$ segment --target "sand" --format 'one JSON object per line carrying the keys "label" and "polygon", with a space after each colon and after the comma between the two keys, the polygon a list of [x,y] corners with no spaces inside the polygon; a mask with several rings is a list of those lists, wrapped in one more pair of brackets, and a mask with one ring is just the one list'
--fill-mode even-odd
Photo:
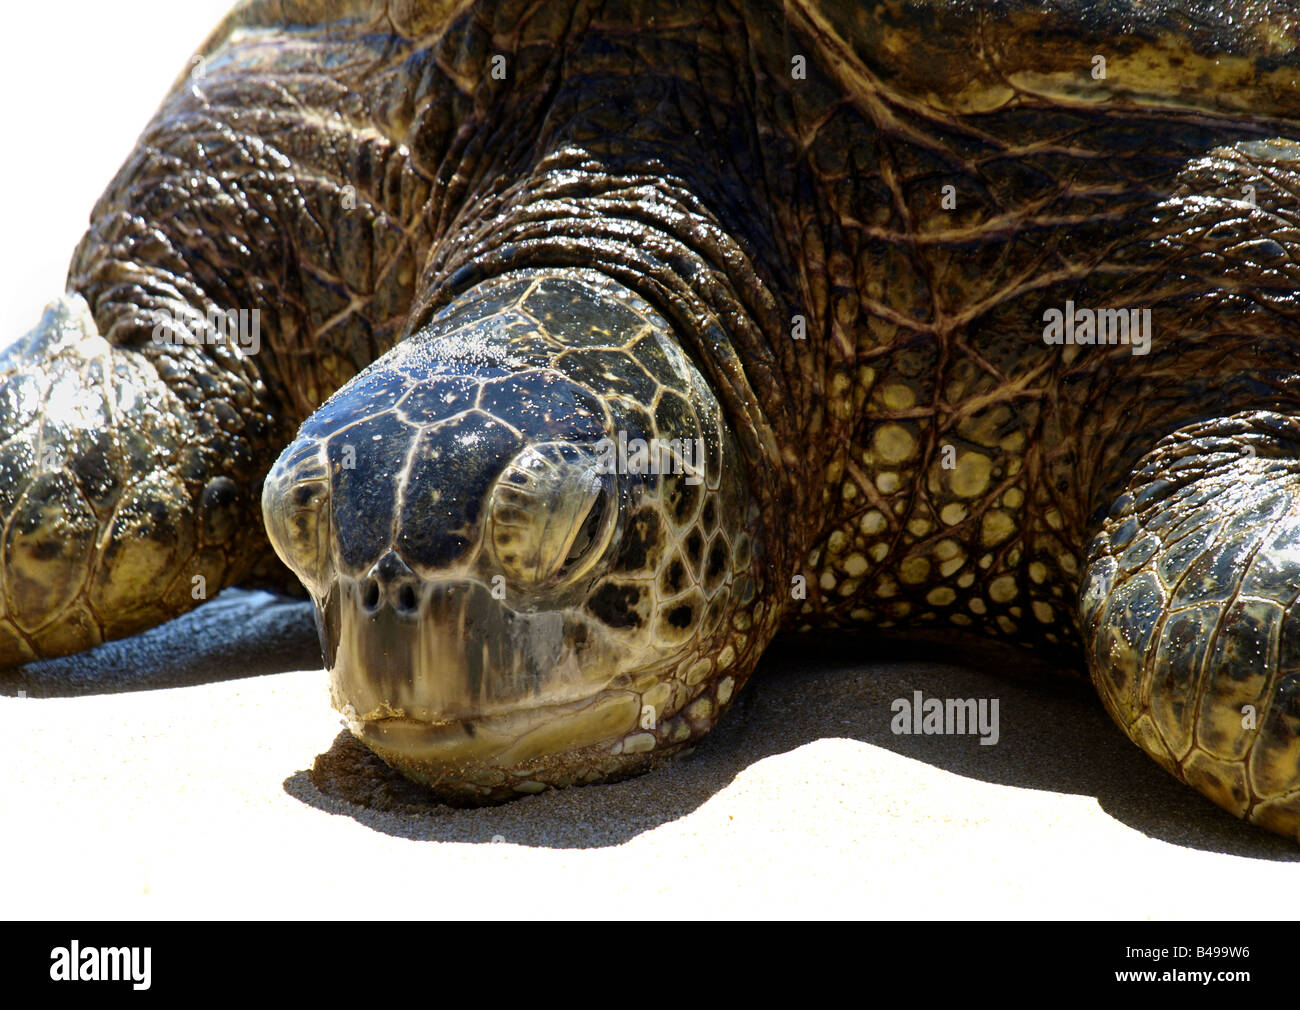
{"label": "sand", "polygon": [[[188,617],[139,638],[0,677],[0,909],[6,917],[683,918],[714,916],[1267,918],[1286,912],[1270,895],[1294,890],[1300,846],[1240,824],[1164,774],[1117,731],[1087,692],[996,678],[955,665],[963,656],[950,650],[883,662],[870,646],[832,658],[811,642],[765,663],[724,722],[694,756],[638,780],[528,797],[506,806],[471,811],[362,808],[314,785],[309,774],[319,754],[346,755],[339,718],[330,708],[308,608],[260,594],[229,592]],[[6,131],[21,142],[0,159],[8,241],[0,243],[0,343],[22,333],[56,292],[87,213],[192,49],[225,7],[223,0],[138,0],[128,5],[32,3],[7,12],[0,88],[22,98],[7,111]],[[919,689],[927,696],[999,699],[999,744],[982,747],[974,737],[902,736],[890,732],[891,702]],[[47,38],[59,29],[58,58],[32,40]]]}
{"label": "sand", "polygon": [[[731,916],[1267,918],[1283,909],[1265,896],[1295,885],[1300,846],[1239,823],[1164,774],[1120,734],[1089,695],[1049,684],[1023,684],[946,664],[819,656],[805,645],[767,660],[720,727],[691,757],[627,782],[549,793],[486,809],[369,810],[317,789],[308,775],[318,755],[338,751],[346,735],[328,701],[308,605],[235,590],[161,629],[75,657],[32,665],[0,682],[0,794],[7,873],[0,905],[12,917],[504,917],[681,918]],[[928,696],[999,699],[1000,742],[982,747],[976,737],[894,735],[891,702],[917,691]]]}

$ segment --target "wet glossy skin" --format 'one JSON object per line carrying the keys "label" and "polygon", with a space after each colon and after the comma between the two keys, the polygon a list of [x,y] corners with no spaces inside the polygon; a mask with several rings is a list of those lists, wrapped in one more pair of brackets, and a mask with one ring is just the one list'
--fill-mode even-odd
{"label": "wet glossy skin", "polygon": [[[856,4],[807,0],[786,5],[689,5],[670,15],[652,5],[423,5],[377,18],[361,4],[254,5],[212,36],[202,80],[182,80],[97,208],[69,276],[117,358],[135,363],[162,430],[149,463],[58,429],[76,447],[62,486],[35,483],[25,447],[40,407],[10,407],[7,509],[29,508],[31,535],[69,546],[34,548],[6,534],[7,658],[71,651],[178,613],[195,573],[214,587],[245,578],[260,545],[204,532],[205,508],[245,531],[256,522],[257,482],[305,419],[307,440],[331,440],[330,414],[307,420],[328,396],[405,336],[438,328],[445,308],[496,318],[513,304],[486,281],[520,271],[596,269],[622,287],[592,299],[639,297],[658,314],[653,329],[692,359],[737,446],[724,504],[740,514],[762,565],[762,590],[735,616],[753,621],[742,655],[700,634],[672,646],[677,667],[696,650],[710,665],[677,706],[704,701],[689,738],[706,732],[778,626],[931,629],[1022,643],[1064,660],[1085,655],[1111,713],[1156,759],[1233,811],[1290,834],[1300,825],[1294,743],[1300,724],[1289,672],[1290,582],[1262,580],[1255,623],[1238,621],[1229,540],[1161,541],[1120,573],[1109,565],[1165,499],[1166,436],[1182,447],[1184,477],[1239,489],[1217,529],[1256,540],[1251,565],[1287,549],[1253,505],[1273,494],[1289,508],[1291,479],[1261,461],[1287,459],[1290,444],[1265,422],[1255,450],[1222,462],[1186,448],[1183,429],[1243,444],[1243,418],[1295,415],[1295,280],[1290,267],[1300,111],[1294,17],[1278,5],[1102,5]],[[308,537],[329,651],[332,606],[364,628],[370,569],[406,528],[396,487],[424,453],[381,462],[365,483],[330,477],[331,521]],[[396,604],[411,575],[437,583],[492,536],[482,517],[523,437],[466,469],[455,512],[406,537],[425,568],[386,566]],[[149,345],[144,334],[180,306],[261,309],[263,352],[186,354]],[[1067,306],[1151,311],[1151,350],[1044,343],[1044,313]],[[542,784],[619,772],[622,727],[597,744],[549,742]],[[635,353],[608,374],[577,362],[557,370],[604,412],[639,367]],[[1181,612],[1180,580],[1209,570],[1218,620],[1200,612],[1186,648],[1167,621]],[[577,528],[581,507],[558,489],[533,514],[566,533],[527,533],[538,550]],[[378,655],[359,645],[349,654],[370,711],[392,702]],[[94,385],[67,352],[31,349],[46,379]],[[105,460],[123,488],[152,466],[161,473],[131,498],[79,475]],[[1244,716],[1228,684],[1256,678],[1257,732],[1228,732]],[[148,557],[133,568],[104,549],[132,521]],[[579,678],[588,687],[638,675],[593,658]],[[64,587],[23,610],[12,589],[25,579]],[[578,596],[546,602],[556,614],[591,613]],[[446,604],[425,624],[445,630],[464,609]],[[91,430],[123,430],[120,417],[100,412]],[[377,391],[397,413],[402,379]],[[572,429],[562,439],[579,449],[597,432]],[[557,321],[532,318],[538,340],[553,335]],[[1194,506],[1170,502],[1166,528]],[[354,587],[331,604],[331,580]],[[597,593],[604,557],[584,584]],[[681,742],[656,736],[651,755]],[[1261,627],[1266,650],[1243,645]]]}

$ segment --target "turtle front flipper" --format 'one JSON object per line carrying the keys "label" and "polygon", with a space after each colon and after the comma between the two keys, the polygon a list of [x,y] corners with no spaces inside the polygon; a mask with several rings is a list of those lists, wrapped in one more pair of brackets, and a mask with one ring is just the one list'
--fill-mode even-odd
{"label": "turtle front flipper", "polygon": [[253,388],[234,370],[219,366],[206,350],[169,339],[137,345],[110,344],[100,333],[86,300],[71,293],[52,302],[37,327],[0,355],[0,511],[4,521],[0,573],[0,665],[68,654],[139,631],[189,610],[238,578],[269,550],[258,523],[257,480],[267,464],[256,449],[259,423]]}
{"label": "turtle front flipper", "polygon": [[1081,590],[1081,618],[1092,677],[1108,711],[1127,734],[1165,769],[1235,815],[1282,834],[1300,836],[1300,422],[1278,414],[1257,411],[1188,427],[1166,437],[1137,466],[1126,490],[1115,501],[1091,544]]}

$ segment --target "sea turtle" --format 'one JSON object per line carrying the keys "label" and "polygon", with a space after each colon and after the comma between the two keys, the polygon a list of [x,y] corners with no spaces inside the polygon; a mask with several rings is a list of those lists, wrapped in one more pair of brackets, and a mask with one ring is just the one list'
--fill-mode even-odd
{"label": "sea turtle", "polygon": [[486,801],[641,771],[700,740],[728,708],[774,634],[852,627],[1005,641],[1057,662],[1084,661],[1111,716],[1160,765],[1231,812],[1282,834],[1300,831],[1300,311],[1300,19],[1289,4],[1265,1],[808,0],[658,3],[629,0],[253,0],[236,7],[195,55],[94,210],[62,295],[0,362],[0,509],[4,516],[0,663],[74,652],[169,619],[226,585],[282,582],[266,538],[313,598],[334,700],[359,738],[391,764],[452,801]]}

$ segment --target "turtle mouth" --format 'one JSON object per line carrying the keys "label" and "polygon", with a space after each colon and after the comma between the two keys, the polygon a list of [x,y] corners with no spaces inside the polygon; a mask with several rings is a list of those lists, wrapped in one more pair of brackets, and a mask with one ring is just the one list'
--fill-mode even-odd
{"label": "turtle mouth", "polygon": [[418,582],[376,595],[371,579],[338,577],[315,608],[334,707],[343,714],[351,732],[388,763],[414,779],[454,792],[463,786],[491,784],[513,772],[526,779],[542,765],[548,779],[577,751],[622,752],[618,744],[638,730],[642,695],[630,685],[618,683],[616,658],[576,611],[516,612],[494,597],[488,586],[472,581]]}
{"label": "turtle mouth", "polygon": [[640,694],[626,690],[612,690],[566,704],[540,706],[469,720],[430,722],[397,714],[364,719],[343,708],[352,734],[400,771],[437,789],[442,787],[454,793],[467,785],[500,785],[510,780],[544,780],[559,758],[602,745],[605,752],[635,730],[642,705]]}

